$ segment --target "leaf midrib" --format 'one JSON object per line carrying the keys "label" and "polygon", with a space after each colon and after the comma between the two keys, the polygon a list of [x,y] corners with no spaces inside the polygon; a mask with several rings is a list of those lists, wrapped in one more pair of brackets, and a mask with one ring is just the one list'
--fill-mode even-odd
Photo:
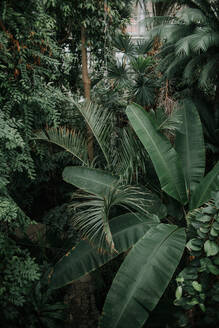
{"label": "leaf midrib", "polygon": [[[178,195],[179,199],[181,199],[182,201],[182,199],[179,192],[178,191],[177,185],[174,182],[174,180],[172,176],[170,170],[169,172],[169,168],[166,162],[163,157],[162,157],[160,152],[159,149],[156,144],[153,140],[145,127],[140,119],[138,119],[138,116],[134,113],[136,112],[132,112],[135,116],[139,122],[142,127],[145,132],[146,130],[146,133],[149,138],[152,142],[158,153],[160,158],[161,158],[162,163],[163,161],[164,166],[166,169],[168,173],[168,175],[171,181],[172,181],[172,185],[173,185]],[[172,149],[171,147],[170,150]]]}
{"label": "leaf midrib", "polygon": [[[169,234],[155,247],[153,251],[148,258],[146,263],[144,264],[144,268],[147,262],[148,265],[148,261],[150,264],[150,260],[152,257],[152,262],[157,253],[163,245],[168,239],[174,233],[180,228],[176,227],[171,233],[167,233]],[[113,327],[117,328],[117,324],[120,320],[124,312],[124,309],[129,302],[129,301],[132,297],[134,293],[135,287],[137,285],[139,285],[138,280],[139,279],[135,279],[135,281],[131,288],[129,285],[129,290],[131,291],[126,299],[127,299],[127,302],[125,302],[120,312],[117,320],[115,325]],[[141,276],[140,281],[143,279],[142,276],[142,271],[144,272],[144,270],[143,270],[138,272],[137,277],[140,275]],[[150,230],[146,232],[146,233],[141,239],[139,242],[143,239]],[[133,248],[137,247],[137,244],[135,244]],[[148,308],[147,311],[148,312],[149,312]],[[152,227],[151,229],[153,229]]]}

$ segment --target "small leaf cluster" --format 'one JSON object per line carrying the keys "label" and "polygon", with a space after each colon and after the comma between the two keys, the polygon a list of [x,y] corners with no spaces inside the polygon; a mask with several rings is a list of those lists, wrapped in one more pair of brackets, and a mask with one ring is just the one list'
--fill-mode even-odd
{"label": "small leaf cluster", "polygon": [[176,297],[174,304],[182,308],[187,311],[179,314],[179,327],[191,327],[188,325],[189,319],[189,313],[192,314],[194,320],[198,321],[199,325],[202,319],[206,326],[212,324],[219,323],[219,316],[215,310],[218,305],[219,299],[219,284],[217,280],[219,273],[219,192],[213,192],[213,201],[209,203],[204,207],[200,208],[189,213],[187,217],[189,221],[187,249],[189,250],[189,263],[180,273],[176,279],[177,282]]}

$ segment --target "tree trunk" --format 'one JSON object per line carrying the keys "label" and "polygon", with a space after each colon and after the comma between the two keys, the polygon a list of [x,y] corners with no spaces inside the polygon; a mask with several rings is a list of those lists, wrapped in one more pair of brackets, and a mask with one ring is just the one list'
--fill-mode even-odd
{"label": "tree trunk", "polygon": [[69,310],[68,320],[67,318],[69,328],[97,328],[98,325],[99,313],[96,306],[94,294],[94,290],[90,274],[88,274],[80,279],[69,286],[65,295],[65,302],[68,306]]}
{"label": "tree trunk", "polygon": [[[82,63],[82,77],[84,88],[84,95],[86,100],[89,101],[90,101],[90,95],[91,83],[88,72],[87,56],[86,41],[86,36],[85,29],[82,25],[81,30],[81,43]],[[94,160],[93,159],[93,135],[91,130],[89,126],[87,127],[88,147],[88,156],[90,161]]]}

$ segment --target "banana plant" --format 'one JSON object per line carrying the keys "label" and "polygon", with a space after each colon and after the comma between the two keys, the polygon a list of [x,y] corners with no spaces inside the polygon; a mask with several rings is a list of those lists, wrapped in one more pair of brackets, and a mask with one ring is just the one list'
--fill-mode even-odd
{"label": "banana plant", "polygon": [[152,161],[161,185],[162,190],[175,199],[183,205],[188,205],[191,210],[199,207],[210,200],[212,192],[219,189],[219,182],[218,178],[219,172],[219,162],[217,162],[211,171],[205,177],[205,151],[202,127],[198,112],[194,104],[191,99],[185,99],[181,106],[183,121],[181,131],[177,131],[175,141],[175,147],[173,147],[169,140],[159,132],[155,121],[150,113],[146,113],[144,109],[138,105],[134,104],[128,106],[126,112],[132,126],[148,153]]}
{"label": "banana plant", "polygon": [[[114,280],[107,296],[100,322],[100,327],[120,328],[125,327],[142,327],[148,316],[158,302],[172,276],[178,264],[183,251],[185,239],[185,230],[176,226],[164,224],[159,224],[148,231],[133,247],[121,266]],[[186,205],[190,210],[199,207],[209,200],[212,192],[219,189],[219,162],[214,167],[205,177],[205,151],[202,127],[198,113],[192,101],[188,99],[183,102],[181,110],[183,121],[181,130],[176,132],[175,148],[160,131],[153,116],[138,105],[134,104],[128,106],[127,115],[131,124],[149,155],[152,161],[160,182],[162,190],[181,204],[186,212]]]}
{"label": "banana plant", "polygon": [[[165,213],[159,213],[159,219],[155,207],[162,205],[156,200],[158,205],[154,207],[155,197],[150,193],[143,191],[136,187],[124,185],[120,177],[108,172],[87,167],[66,167],[63,173],[63,179],[77,187],[82,192],[76,194],[79,202],[72,205],[76,209],[75,222],[82,232],[83,239],[60,260],[54,267],[49,276],[50,286],[53,289],[59,288],[98,268],[123,252],[131,248],[116,276],[106,299],[99,325],[100,328],[138,327],[142,327],[151,312],[159,301],[180,261],[185,245],[186,237],[184,228],[168,224],[160,223],[160,219],[165,218]],[[212,191],[218,189],[219,162],[205,177],[205,152],[202,129],[198,113],[191,101],[187,99],[181,108],[183,121],[181,128],[176,134],[174,148],[167,138],[160,132],[160,128],[153,115],[147,112],[141,107],[135,104],[128,106],[127,115],[133,128],[147,151],[153,163],[163,191],[178,202],[186,211],[186,206],[192,209],[200,206],[210,199]],[[111,207],[120,205],[132,212],[110,219]],[[104,241],[103,247],[99,247],[100,241]]]}
{"label": "banana plant", "polygon": [[[154,197],[148,198],[149,194],[134,186],[123,185],[118,177],[107,172],[91,168],[81,167],[66,167],[63,172],[63,177],[65,181],[72,184],[87,193],[87,203],[81,202],[73,205],[74,209],[78,207],[82,208],[75,217],[76,224],[84,234],[82,239],[76,247],[70,250],[54,267],[49,276],[50,288],[55,289],[69,284],[84,275],[96,269],[125,251],[130,250],[119,270],[114,280],[106,301],[100,321],[99,327],[126,327],[128,323],[130,327],[141,327],[147,319],[150,312],[154,309],[172,277],[175,270],[182,256],[185,245],[185,229],[172,225],[161,223],[157,215],[152,214]],[[111,219],[109,214],[111,207],[117,205],[123,206],[128,209],[133,211]],[[109,246],[107,250],[106,244],[100,248],[94,240],[94,235],[98,235],[98,241],[105,240]],[[157,207],[162,206],[158,202]]]}

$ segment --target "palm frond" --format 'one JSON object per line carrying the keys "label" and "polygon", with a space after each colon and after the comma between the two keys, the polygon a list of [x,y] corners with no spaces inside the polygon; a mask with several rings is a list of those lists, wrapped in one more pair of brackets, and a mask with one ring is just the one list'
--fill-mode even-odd
{"label": "palm frond", "polygon": [[143,74],[138,74],[135,78],[133,82],[133,84],[130,89],[130,99],[135,102],[142,106],[153,106],[155,102],[155,95],[156,95],[155,91],[157,86],[157,82],[154,81],[154,79],[149,78],[142,75]]}
{"label": "palm frond", "polygon": [[207,59],[207,63],[202,69],[201,74],[199,80],[199,84],[204,87],[207,86],[207,82],[211,81],[212,83],[215,80],[218,74],[219,62],[219,54],[215,54],[217,55],[211,56],[208,60],[208,56]]}
{"label": "palm frond", "polygon": [[148,52],[153,48],[153,42],[154,44],[153,40],[149,39],[145,39],[147,40],[138,41],[136,47],[136,53],[139,55],[144,55]]}
{"label": "palm frond", "polygon": [[132,42],[131,36],[122,34],[117,34],[114,38],[113,43],[114,47],[121,52],[128,56],[133,56],[135,53],[135,46]]}
{"label": "palm frond", "polygon": [[208,20],[206,16],[201,10],[196,8],[192,8],[186,7],[181,10],[177,16],[186,24],[196,23],[197,24],[207,24],[208,22]]}
{"label": "palm frond", "polygon": [[199,53],[202,51],[205,52],[207,52],[209,48],[219,46],[219,32],[217,31],[213,31],[211,28],[207,27],[201,27],[203,28],[197,27],[195,31],[195,33],[191,39],[191,48],[194,52]]}
{"label": "palm frond", "polygon": [[128,71],[127,67],[126,62],[123,57],[122,61],[117,61],[108,65],[108,78],[112,80],[115,85],[118,85],[122,87],[127,86],[128,82]]}
{"label": "palm frond", "polygon": [[151,196],[151,193],[136,186],[124,185],[120,182],[119,184],[115,185],[106,198],[104,198],[94,195],[82,192],[78,192],[73,195],[73,197],[78,200],[72,202],[71,207],[75,213],[73,217],[73,226],[80,231],[82,238],[87,238],[93,243],[101,249],[110,249],[111,252],[116,252],[109,224],[110,211],[113,206],[121,206],[130,211],[132,209],[140,213],[148,214],[150,208],[153,204],[154,200]]}
{"label": "palm frond", "polygon": [[87,124],[90,128],[98,144],[102,151],[108,165],[110,165],[111,161],[111,156],[110,151],[111,147],[111,136],[113,132],[113,128],[114,116],[112,112],[103,109],[99,106],[95,104],[90,102],[86,102],[80,103],[73,100],[73,102],[84,118]]}
{"label": "palm frond", "polygon": [[161,72],[162,73],[166,72],[165,71],[168,67],[174,60],[176,57],[174,52],[170,51],[168,55],[164,56],[164,58],[158,63],[157,70]]}
{"label": "palm frond", "polygon": [[[153,114],[155,117],[157,128],[158,131],[167,131],[172,134],[176,133],[174,132],[181,129],[181,125],[183,121],[182,118],[182,114],[180,110],[176,107],[174,107],[174,108],[170,114],[165,113],[163,109],[162,108],[158,108],[155,113],[156,114]],[[152,111],[151,114],[153,113]]]}
{"label": "palm frond", "polygon": [[133,131],[130,127],[126,127],[128,128],[123,128],[119,136],[118,141],[119,142],[118,147],[113,155],[114,160],[112,165],[115,169],[115,174],[120,176],[129,183],[135,182],[138,183],[138,179],[139,175],[145,175],[147,170],[148,157],[146,152],[138,138],[137,139]]}
{"label": "palm frond", "polygon": [[129,63],[131,64],[131,68],[137,73],[144,74],[151,68],[154,63],[154,62],[153,58],[149,56],[145,57],[141,56],[139,56],[130,61],[132,62]]}
{"label": "palm frond", "polygon": [[51,128],[46,130],[45,132],[41,131],[40,132],[35,134],[36,138],[34,139],[39,140],[46,141],[50,143],[54,144],[62,148],[66,151],[70,153],[74,156],[78,158],[83,164],[88,164],[87,145],[86,138],[81,134],[80,133],[73,130],[70,130],[64,127],[65,128]]}
{"label": "palm frond", "polygon": [[110,251],[115,251],[112,237],[111,232],[109,226],[108,208],[107,204],[103,198],[93,195],[80,192],[73,195],[80,201],[73,202],[71,206],[74,210],[75,214],[73,217],[73,224],[76,229],[78,229],[81,234],[81,237],[87,239],[95,245],[102,249],[110,248]]}
{"label": "palm frond", "polygon": [[178,56],[182,55],[189,56],[191,53],[192,49],[192,45],[195,39],[196,39],[196,35],[192,34],[191,34],[187,36],[182,38],[176,43],[175,47],[175,51]]}
{"label": "palm frond", "polygon": [[165,76],[169,79],[173,78],[175,76],[180,72],[182,72],[184,68],[188,61],[189,61],[190,57],[184,56],[182,57],[175,57],[175,58],[171,64],[168,67],[165,72]]}
{"label": "palm frond", "polygon": [[165,25],[162,27],[160,37],[161,35],[162,40],[167,40],[168,44],[177,42],[178,40],[191,34],[194,29],[194,27],[190,25],[181,24],[177,23],[179,24],[169,24]]}
{"label": "palm frond", "polygon": [[183,77],[189,85],[193,83],[195,78],[196,78],[196,71],[199,71],[200,66],[205,58],[206,58],[205,54],[199,54],[201,55],[197,55],[189,60],[185,67],[183,74]]}

